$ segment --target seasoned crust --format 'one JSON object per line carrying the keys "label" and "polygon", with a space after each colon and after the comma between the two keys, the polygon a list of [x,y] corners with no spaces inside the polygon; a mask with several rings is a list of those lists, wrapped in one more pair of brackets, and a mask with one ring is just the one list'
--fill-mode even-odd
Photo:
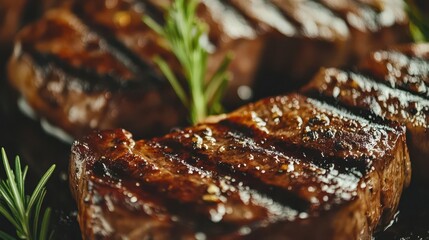
{"label": "seasoned crust", "polygon": [[[125,231],[122,223],[127,220],[126,216],[141,216],[131,219],[139,222],[138,226],[152,226],[144,230],[134,229],[140,234],[133,236],[137,239],[149,236],[164,238],[193,239],[204,236],[210,239],[227,239],[234,238],[255,239],[268,236],[272,239],[369,239],[377,226],[382,227],[390,220],[397,206],[403,187],[408,184],[410,174],[404,129],[396,126],[388,127],[375,124],[299,95],[288,96],[266,99],[238,110],[216,123],[205,123],[147,141],[135,141],[127,131],[120,130],[96,132],[74,143],[70,162],[71,186],[75,198],[78,202],[80,224],[85,238],[113,239],[128,236],[129,228]],[[339,131],[335,137],[346,144],[371,142],[377,143],[358,153],[359,149],[347,151],[331,150],[327,141],[320,141],[320,146],[295,140],[294,131],[302,140],[308,120],[324,113],[332,122],[331,126]],[[295,114],[303,116],[303,125],[295,130],[291,117]],[[278,113],[271,112],[275,105],[284,114],[279,118]],[[277,120],[280,127],[292,123],[291,128],[275,129]],[[265,127],[273,130],[260,131],[261,121],[265,122]],[[258,118],[249,119],[253,112]],[[381,145],[386,145],[385,150],[379,150]]]}
{"label": "seasoned crust", "polygon": [[415,180],[419,179],[426,183],[428,178],[426,171],[429,165],[428,159],[429,153],[429,102],[427,99],[399,89],[395,89],[380,83],[367,76],[351,72],[331,68],[329,69],[322,69],[308,85],[304,87],[302,91],[309,95],[317,96],[335,101],[338,104],[358,112],[366,117],[377,117],[385,120],[399,122],[407,127],[407,140],[411,158],[414,166]]}
{"label": "seasoned crust", "polygon": [[144,136],[151,136],[165,132],[185,121],[181,114],[182,109],[167,82],[155,84],[150,75],[138,75],[116,57],[114,51],[108,48],[105,41],[98,35],[90,30],[77,18],[66,10],[55,10],[46,14],[44,18],[24,29],[18,37],[13,55],[9,62],[8,69],[9,80],[14,87],[20,91],[24,98],[40,117],[57,126],[74,137],[80,137],[95,129],[109,129],[119,127],[126,127],[137,135]]}

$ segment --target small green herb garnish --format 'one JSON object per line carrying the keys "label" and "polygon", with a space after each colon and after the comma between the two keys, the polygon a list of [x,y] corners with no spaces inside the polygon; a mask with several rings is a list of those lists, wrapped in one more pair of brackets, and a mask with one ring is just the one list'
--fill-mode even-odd
{"label": "small green herb garnish", "polygon": [[429,41],[429,16],[423,14],[423,13],[419,8],[415,2],[414,0],[407,0],[406,3],[406,10],[408,14],[410,21],[410,30],[413,38],[415,42],[425,42]]}
{"label": "small green herb garnish", "polygon": [[220,113],[223,110],[220,101],[228,81],[228,77],[227,68],[231,60],[229,55],[225,58],[215,73],[206,82],[206,77],[208,52],[202,43],[203,39],[207,36],[207,28],[196,16],[197,0],[175,0],[168,9],[165,20],[165,25],[161,26],[148,16],[143,17],[144,22],[166,40],[171,50],[175,55],[181,65],[185,79],[186,79],[187,89],[183,87],[165,60],[156,56],[155,61],[163,73],[170,83],[183,104],[190,111],[190,121],[194,124],[204,119],[207,115]]}
{"label": "small green herb garnish", "polygon": [[[28,165],[22,171],[20,160],[18,156],[15,159],[15,172],[10,168],[9,161],[3,147],[1,151],[3,164],[6,175],[6,179],[0,181],[0,214],[8,220],[16,229],[16,234],[20,239],[35,240],[43,240],[51,238],[51,232],[49,232],[49,227],[51,210],[48,208],[45,210],[42,219],[40,215],[43,201],[47,191],[45,186],[48,180],[55,169],[55,165],[51,166],[43,176],[30,196],[25,194],[25,181],[28,169]],[[16,239],[15,238],[0,230],[0,238],[6,240]]]}

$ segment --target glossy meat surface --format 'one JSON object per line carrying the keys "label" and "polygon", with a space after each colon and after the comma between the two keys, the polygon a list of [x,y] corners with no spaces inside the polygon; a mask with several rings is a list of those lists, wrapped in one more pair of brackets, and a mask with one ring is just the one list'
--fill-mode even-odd
{"label": "glossy meat surface", "polygon": [[429,44],[422,44],[417,44],[405,45],[395,48],[387,50],[382,50],[371,53],[369,57],[363,60],[360,67],[362,71],[372,75],[377,80],[385,83],[394,88],[402,89],[429,99]]}
{"label": "glossy meat surface", "polygon": [[[310,80],[320,67],[328,67],[351,66],[372,51],[385,48],[394,44],[409,41],[408,31],[405,27],[408,20],[403,9],[403,1],[397,0],[391,1],[377,0],[353,1],[355,0],[292,1],[270,0],[271,1],[252,0],[247,4],[241,3],[244,12],[252,12],[254,16],[261,16],[270,9],[272,13],[280,10],[281,14],[277,20],[271,20],[268,24],[275,31],[269,31],[261,64],[261,69],[267,69],[266,73],[262,74],[256,85],[256,96],[271,94],[281,94],[294,88],[301,86]],[[280,29],[274,22],[282,24]],[[231,0],[228,2],[240,2]]]}
{"label": "glossy meat surface", "polygon": [[[178,64],[172,53],[168,50],[168,46],[164,40],[142,22],[142,16],[148,15],[161,22],[163,18],[163,8],[167,5],[157,1],[132,1],[122,0],[109,3],[108,1],[102,0],[89,1],[77,0],[72,9],[87,24],[104,36],[108,36],[112,42],[118,45],[123,52],[131,56],[137,62],[145,62],[152,68],[156,68],[152,58],[159,56],[165,59],[180,77],[182,73]],[[202,1],[198,9],[198,14],[207,25],[210,31],[207,47],[212,54],[209,56],[207,75],[211,76],[216,71],[224,57],[229,52],[234,53],[234,59],[229,68],[232,79],[230,83],[226,101],[230,103],[240,101],[236,91],[240,85],[250,85],[257,69],[259,59],[262,46],[262,39],[257,38],[256,31],[238,12],[231,7],[226,7],[220,0],[211,0],[209,1]]]}
{"label": "glossy meat surface", "polygon": [[[119,239],[125,237],[132,239],[140,239],[148,237],[159,239],[237,239],[256,239],[261,237],[273,239],[369,239],[375,229],[388,223],[397,206],[403,187],[407,185],[410,176],[404,129],[395,125],[389,126],[378,125],[312,99],[295,94],[263,100],[244,107],[226,116],[147,141],[135,141],[128,132],[121,130],[96,132],[74,143],[70,165],[71,189],[78,203],[80,225],[85,239]],[[363,148],[347,149],[352,144]],[[313,134],[321,134],[317,142]]]}
{"label": "glossy meat surface", "polygon": [[[79,137],[94,129],[106,129],[123,127],[138,135],[147,137],[167,132],[171,127],[183,124],[186,120],[177,100],[152,60],[156,55],[165,58],[180,78],[182,74],[177,62],[164,41],[141,21],[142,15],[150,15],[162,24],[164,8],[172,1],[102,0],[70,0],[54,11],[45,13],[41,19],[23,29],[17,38],[8,70],[9,79],[37,114],[73,137]],[[320,66],[331,66],[348,65],[361,55],[377,48],[407,40],[408,36],[404,31],[407,21],[396,0],[380,4],[376,1],[359,1],[352,4],[330,0],[322,1],[293,1],[259,0],[244,1],[202,0],[196,13],[209,28],[207,47],[210,51],[207,75],[211,76],[227,53],[231,53],[235,56],[229,68],[231,79],[224,101],[226,109],[233,109],[252,99],[287,91],[307,81]],[[358,28],[356,22],[367,23],[368,28]],[[390,22],[382,22],[382,16],[389,16]]]}
{"label": "glossy meat surface", "polygon": [[149,72],[142,72],[130,61],[118,55],[116,50],[110,47],[104,38],[92,31],[70,12],[65,10],[55,10],[46,14],[44,18],[25,28],[18,37],[13,54],[8,67],[9,79],[12,85],[20,91],[24,98],[40,117],[60,128],[73,137],[83,136],[92,129],[108,129],[120,126],[125,127],[140,135],[152,135],[169,129],[179,124],[184,119],[179,117],[180,105],[175,105],[176,99],[167,82],[160,82]]}
{"label": "glossy meat surface", "polygon": [[429,164],[428,160],[429,152],[429,101],[423,98],[402,90],[391,88],[362,75],[337,69],[324,69],[302,90],[309,95],[318,96],[328,99],[333,100],[343,106],[354,110],[367,117],[370,115],[384,119],[401,123],[407,127],[407,140],[409,144],[410,154],[414,166],[416,178],[427,179],[426,169],[428,169]]}

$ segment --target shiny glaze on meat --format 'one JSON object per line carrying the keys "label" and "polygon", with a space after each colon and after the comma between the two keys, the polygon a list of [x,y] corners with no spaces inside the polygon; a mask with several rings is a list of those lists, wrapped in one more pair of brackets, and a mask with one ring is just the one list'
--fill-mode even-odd
{"label": "shiny glaze on meat", "polygon": [[370,54],[370,56],[361,63],[360,69],[365,72],[372,75],[376,80],[384,82],[394,88],[400,88],[429,99],[429,44],[414,44],[412,45],[406,45],[388,50],[381,50]]}
{"label": "shiny glaze on meat", "polygon": [[[337,69],[324,69],[302,90],[308,94],[333,100],[343,106],[354,110],[367,117],[371,115],[403,124],[407,127],[407,140],[411,158],[414,165],[416,179],[421,178],[428,180],[426,172],[429,166],[428,158],[429,154],[429,101],[423,98],[401,90],[391,88],[383,84],[377,82],[365,76],[356,73],[348,72]],[[420,74],[415,76],[419,78]]]}
{"label": "shiny glaze on meat", "polygon": [[76,0],[72,7],[72,11],[78,16],[95,31],[104,36],[108,42],[129,59],[143,72],[146,71],[150,72],[157,68],[153,60],[156,55],[166,60],[175,71],[176,75],[181,75],[180,69],[176,60],[171,52],[167,50],[166,42],[147,26],[142,22],[142,17],[147,11],[151,10],[155,16],[160,14],[154,7],[140,1],[120,1],[108,2],[104,0],[96,0],[92,1]]}
{"label": "shiny glaze on meat", "polygon": [[[164,9],[172,1],[102,0],[69,0],[59,9],[45,14],[40,20],[27,26],[20,34],[15,45],[15,52],[10,61],[8,72],[10,82],[17,88],[37,114],[74,137],[82,136],[91,130],[123,127],[139,135],[151,136],[167,132],[171,127],[182,124],[186,119],[171,89],[154,64],[153,56],[161,56],[167,60],[177,75],[182,75],[177,62],[162,39],[140,20],[146,13],[161,23]],[[202,0],[196,13],[209,28],[207,48],[212,52],[208,60],[208,77],[214,72],[225,55],[230,51],[235,56],[229,68],[231,79],[224,101],[226,108],[232,109],[253,98],[284,91],[301,84],[322,66],[332,66],[347,65],[360,54],[366,54],[376,46],[381,47],[407,39],[408,35],[404,32],[406,21],[403,17],[403,10],[397,6],[396,0],[380,4],[376,1],[364,1],[351,5],[350,9],[340,6],[333,1],[296,1],[258,0],[246,1]],[[372,23],[376,27],[363,31],[350,22],[350,16]],[[366,16],[357,13],[369,8],[373,14]],[[382,22],[383,16],[391,21]]]}
{"label": "shiny glaze on meat", "polygon": [[[175,131],[163,137],[145,141],[134,141],[128,132],[121,130],[97,132],[74,143],[70,162],[71,188],[78,203],[80,225],[85,239],[117,239],[121,238],[138,239],[149,237],[160,239],[199,239],[203,237],[210,239],[257,239],[263,237],[273,239],[369,239],[378,224],[380,228],[389,221],[397,206],[403,187],[408,184],[410,174],[404,129],[395,125],[390,127],[375,124],[312,99],[295,94],[263,100],[244,107],[215,121],[202,123],[197,126]],[[356,149],[344,149],[351,145]]]}
{"label": "shiny glaze on meat", "polygon": [[[403,11],[402,1],[398,0],[390,1],[351,1],[345,0],[303,1],[259,0],[245,1],[246,3],[236,3],[241,1],[229,0],[235,5],[251,19],[257,19],[274,30],[269,30],[260,69],[266,70],[257,81],[255,89],[257,96],[280,94],[302,85],[310,79],[321,67],[350,66],[372,51],[392,45],[396,43],[408,41],[408,34],[404,27],[407,21],[406,15]],[[272,13],[280,12],[279,20],[259,20],[268,10]],[[275,23],[282,22],[281,29]]]}
{"label": "shiny glaze on meat", "polygon": [[[152,58],[159,56],[165,59],[175,71],[178,76],[183,74],[173,54],[168,50],[168,46],[164,40],[142,22],[142,16],[148,15],[162,22],[164,4],[159,1],[129,1],[123,0],[112,2],[102,0],[90,1],[79,0],[74,3],[73,11],[98,32],[104,36],[109,36],[111,41],[118,45],[126,54],[131,55],[136,62],[145,62],[152,68],[156,68]],[[237,95],[238,86],[251,84],[256,70],[262,45],[262,40],[257,38],[256,31],[250,24],[231,7],[224,9],[224,4],[217,0],[211,0],[201,2],[197,13],[208,26],[210,31],[207,47],[212,54],[209,56],[207,76],[211,76],[217,69],[223,59],[228,52],[233,52],[235,57],[229,68],[232,78],[229,88],[226,101],[231,102],[241,101]]]}
{"label": "shiny glaze on meat", "polygon": [[179,115],[180,107],[167,81],[155,83],[157,79],[149,72],[142,72],[129,61],[125,61],[101,36],[91,30],[72,14],[65,10],[55,10],[46,14],[42,19],[27,27],[20,33],[11,59],[8,67],[9,79],[12,85],[19,90],[29,104],[41,118],[45,118],[51,123],[59,127],[74,137],[82,136],[93,129],[106,129],[124,126],[140,135],[154,135],[178,125],[184,120]]}

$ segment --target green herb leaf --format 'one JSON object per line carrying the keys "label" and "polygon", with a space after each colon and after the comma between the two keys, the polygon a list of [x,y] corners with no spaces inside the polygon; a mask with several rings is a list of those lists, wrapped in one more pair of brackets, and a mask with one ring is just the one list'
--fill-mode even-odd
{"label": "green herb leaf", "polygon": [[[181,101],[184,105],[189,110],[190,120],[193,124],[200,122],[210,114],[218,113],[222,108],[220,102],[230,75],[226,73],[228,66],[231,60],[231,56],[227,56],[218,69],[211,77],[206,76],[207,67],[208,51],[202,44],[202,40],[207,37],[207,28],[196,16],[196,11],[198,4],[198,0],[175,0],[167,10],[164,26],[160,26],[158,23],[148,16],[142,17],[145,24],[151,28],[166,40],[169,46],[181,65],[186,82],[182,83],[174,76],[173,72],[167,63],[159,58],[155,58],[155,61],[164,75],[168,80]],[[204,82],[208,79],[207,83]]]}
{"label": "green herb leaf", "polygon": [[415,42],[428,42],[429,40],[429,17],[426,15],[424,15],[417,5],[414,0],[406,0],[406,10],[408,14],[410,22],[410,31]]}
{"label": "green herb leaf", "polygon": [[[5,150],[2,148],[1,152],[3,164],[7,179],[0,180],[0,214],[6,218],[16,229],[16,234],[20,239],[35,240],[43,240],[48,239],[49,226],[51,210],[48,208],[43,215],[42,222],[39,229],[40,210],[46,193],[46,189],[45,185],[55,169],[55,165],[51,166],[41,179],[37,185],[31,196],[25,194],[25,181],[28,170],[27,165],[22,171],[21,163],[19,157],[16,157],[15,162],[15,172],[10,167],[9,162]],[[0,238],[8,240],[9,239],[15,239],[4,232],[0,231]],[[33,225],[30,224],[32,221]]]}
{"label": "green herb leaf", "polygon": [[0,231],[0,239],[5,240],[15,240],[15,238],[8,234],[2,231]]}

